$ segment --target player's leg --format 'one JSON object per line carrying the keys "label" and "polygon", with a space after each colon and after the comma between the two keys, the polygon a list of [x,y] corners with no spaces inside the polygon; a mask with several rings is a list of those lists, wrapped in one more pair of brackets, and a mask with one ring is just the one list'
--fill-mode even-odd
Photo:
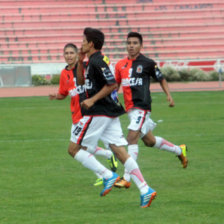
{"label": "player's leg", "polygon": [[142,139],[145,145],[149,147],[153,147],[166,151],[173,153],[178,156],[183,166],[183,168],[186,168],[188,163],[188,161],[186,155],[186,149],[187,149],[186,145],[183,145],[179,146],[172,143],[163,138],[158,136],[154,136],[152,133],[152,131],[149,131]]}
{"label": "player's leg", "polygon": [[155,197],[156,196],[156,192],[151,188],[148,185],[144,179],[136,161],[128,154],[124,146],[127,145],[126,141],[123,135],[120,123],[119,118],[114,118],[108,129],[105,130],[104,135],[105,138],[108,139],[111,148],[119,160],[123,163],[126,170],[128,171],[136,185],[139,188],[141,196],[141,205],[142,207],[146,207],[150,206],[151,202]]}
{"label": "player's leg", "polygon": [[126,170],[127,170],[131,177],[134,182],[138,188],[140,192],[140,198],[141,202],[140,203],[141,207],[149,207],[152,201],[156,196],[156,191],[150,187],[149,187],[142,174],[140,170],[136,161],[129,155],[128,154],[126,150],[123,146],[117,146],[113,144],[114,145],[110,145],[112,149],[116,155],[119,160],[123,163]]}
{"label": "player's leg", "polygon": [[94,149],[93,154],[99,156],[101,156],[107,159],[107,163],[109,164],[110,168],[113,172],[116,172],[118,165],[117,159],[116,158],[112,151],[110,150],[108,144],[106,143],[104,143],[105,147],[105,149],[98,146]]}
{"label": "player's leg", "polygon": [[[95,149],[98,143],[98,141],[101,137],[102,136],[105,129],[108,125],[110,122],[111,118],[103,117],[84,116],[79,122],[77,125],[79,127],[73,132],[74,134],[75,142],[76,142],[84,147],[88,148],[91,152]],[[104,196],[109,193],[114,185],[120,178],[117,174],[111,171],[104,166],[98,161],[96,159],[93,155],[86,151],[81,154],[80,153],[81,149],[76,155],[75,159],[76,159],[81,162],[86,167],[101,175],[103,178],[104,184],[104,188],[99,195]]]}
{"label": "player's leg", "polygon": [[[140,137],[141,133],[141,129],[145,121],[147,113],[146,111],[137,109],[133,109],[128,112],[128,118],[129,116],[130,123],[128,127],[128,133],[127,137],[128,145],[128,153],[136,162],[139,152],[138,141]],[[131,181],[131,179],[130,175],[126,169],[125,168],[123,177],[115,184],[116,187],[123,188],[121,187],[129,188],[131,184],[130,179]]]}
{"label": "player's leg", "polygon": [[[87,149],[87,151],[93,154],[95,155],[93,156],[101,156],[107,159],[107,163],[109,164],[111,171],[116,172],[118,165],[117,159],[116,158],[114,154],[110,149],[105,149],[98,146],[94,149]],[[94,184],[92,185],[96,186],[99,186],[103,184],[103,177],[97,173],[95,173],[97,177],[97,178]],[[106,148],[110,147],[107,145],[106,145],[105,144]]]}
{"label": "player's leg", "polygon": [[[68,153],[74,158],[76,158],[80,159],[79,162],[83,163],[84,167],[86,163],[86,162],[84,161],[88,159],[88,157],[85,159],[84,156],[80,157],[80,156],[75,157],[77,153],[78,153],[81,148],[81,146],[75,143],[76,141],[75,137],[74,136],[77,131],[75,133],[75,130],[77,130],[77,124],[72,124],[71,131],[71,139],[68,149]],[[98,172],[96,172],[93,170],[96,176],[97,176],[97,180],[98,180],[96,184],[98,185],[102,184],[100,180],[101,176]],[[90,154],[83,153],[87,156]],[[82,152],[81,154],[83,154]]]}
{"label": "player's leg", "polygon": [[[138,144],[138,140],[140,136],[140,132],[138,131],[134,131],[129,129],[128,136],[127,134],[128,148],[128,154],[136,161],[138,156],[139,150]],[[123,177],[115,184],[115,187],[121,188],[126,187],[124,188],[129,188],[131,185],[131,177],[126,168],[124,171]]]}

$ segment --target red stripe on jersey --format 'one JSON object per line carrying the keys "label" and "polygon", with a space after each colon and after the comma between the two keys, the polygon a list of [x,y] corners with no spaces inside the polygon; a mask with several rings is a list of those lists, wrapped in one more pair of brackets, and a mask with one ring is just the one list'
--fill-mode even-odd
{"label": "red stripe on jersey", "polygon": [[144,115],[140,125],[140,129],[141,129],[144,123],[146,116],[147,111],[144,111]]}
{"label": "red stripe on jersey", "polygon": [[81,145],[83,139],[85,135],[92,120],[93,116],[89,116],[89,118],[84,125],[84,127],[83,127],[81,132],[77,141],[77,144]]}
{"label": "red stripe on jersey", "polygon": [[[121,60],[116,64],[115,69],[115,77],[118,84],[122,84],[122,86],[124,98],[125,107],[126,111],[134,107],[133,99],[132,95],[132,91],[129,84],[130,81],[131,71],[133,60],[126,58]],[[124,84],[127,82],[127,85]]]}

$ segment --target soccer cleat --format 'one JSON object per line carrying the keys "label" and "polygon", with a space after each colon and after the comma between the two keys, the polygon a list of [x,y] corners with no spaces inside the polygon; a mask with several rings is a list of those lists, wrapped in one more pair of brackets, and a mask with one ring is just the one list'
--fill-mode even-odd
{"label": "soccer cleat", "polygon": [[108,158],[107,161],[110,167],[111,171],[116,172],[118,166],[118,162],[116,156],[115,158],[114,152],[109,160]]}
{"label": "soccer cleat", "polygon": [[123,187],[128,188],[131,186],[131,182],[130,182],[126,180],[122,177],[116,184],[115,182],[115,187],[120,188],[125,188]]}
{"label": "soccer cleat", "polygon": [[149,187],[149,188],[148,192],[140,196],[141,203],[140,204],[142,208],[145,208],[150,206],[153,199],[155,199],[155,198],[157,194],[155,190]]}
{"label": "soccer cleat", "polygon": [[187,146],[184,144],[183,144],[178,147],[180,147],[182,151],[181,155],[178,156],[178,157],[181,162],[183,166],[183,168],[187,168],[188,162],[188,160],[186,156]]}
{"label": "soccer cleat", "polygon": [[103,178],[100,178],[96,179],[95,183],[92,185],[96,186],[99,186],[103,184]]}
{"label": "soccer cleat", "polygon": [[112,189],[112,188],[117,181],[119,181],[120,177],[117,175],[119,174],[113,173],[113,176],[110,178],[103,178],[104,189],[101,191],[100,196],[104,196],[109,193]]}

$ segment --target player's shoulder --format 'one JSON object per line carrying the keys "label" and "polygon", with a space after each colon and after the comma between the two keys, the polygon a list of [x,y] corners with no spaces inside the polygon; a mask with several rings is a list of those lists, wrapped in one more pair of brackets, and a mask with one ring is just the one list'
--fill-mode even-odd
{"label": "player's shoulder", "polygon": [[98,53],[95,53],[91,59],[91,63],[97,65],[107,64],[108,66],[110,63],[110,61],[108,57],[100,52],[96,52]]}
{"label": "player's shoulder", "polygon": [[67,66],[65,68],[61,70],[61,77],[65,76],[68,71]]}
{"label": "player's shoulder", "polygon": [[138,58],[140,60],[145,62],[146,63],[151,64],[149,65],[154,65],[157,63],[152,59],[151,58],[144,56],[146,55],[140,54]]}
{"label": "player's shoulder", "polygon": [[121,59],[116,63],[116,67],[121,67],[127,63],[128,62],[128,58],[126,58],[128,57]]}

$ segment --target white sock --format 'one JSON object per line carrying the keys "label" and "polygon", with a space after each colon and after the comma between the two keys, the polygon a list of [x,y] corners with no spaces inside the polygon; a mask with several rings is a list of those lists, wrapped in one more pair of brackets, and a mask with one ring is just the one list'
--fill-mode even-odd
{"label": "white sock", "polygon": [[172,144],[174,143],[169,142],[166,140],[160,137],[156,136],[155,135],[156,142],[154,146],[152,147],[158,148],[162,150],[163,150],[175,153],[177,155],[181,155],[182,151],[180,147],[176,145]]}
{"label": "white sock", "polygon": [[130,173],[131,177],[135,183],[136,185],[139,189],[141,193],[142,194],[146,194],[149,188],[149,187],[145,180],[144,179],[140,170],[137,163],[136,162],[132,157],[129,157],[124,164],[125,167],[128,172]]}
{"label": "white sock", "polygon": [[99,179],[103,178],[99,173],[95,173],[98,179],[101,178]]}
{"label": "white sock", "polygon": [[112,173],[112,172],[105,167],[98,161],[96,159],[93,155],[86,151],[82,149],[80,149],[76,154],[74,157],[75,159],[81,163],[82,163],[83,166],[102,176],[104,178],[111,178],[113,174]]}
{"label": "white sock", "polygon": [[[138,156],[139,150],[139,148],[137,144],[132,144],[134,145],[128,145],[128,154],[136,161]],[[131,177],[127,170],[125,168],[124,172],[124,176],[123,174],[124,179],[130,182],[131,178]]]}
{"label": "white sock", "polygon": [[91,153],[98,156],[103,156],[105,158],[110,159],[112,155],[112,152],[111,151],[107,149],[103,149],[103,148],[97,146],[93,152],[88,151]]}

